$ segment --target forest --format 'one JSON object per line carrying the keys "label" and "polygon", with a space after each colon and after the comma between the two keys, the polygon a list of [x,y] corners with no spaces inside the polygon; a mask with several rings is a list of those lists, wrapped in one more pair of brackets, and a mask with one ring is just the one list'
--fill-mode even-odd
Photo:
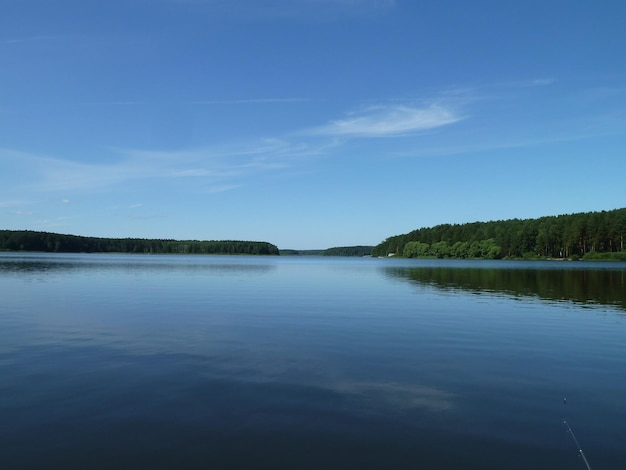
{"label": "forest", "polygon": [[88,237],[33,231],[20,231],[0,230],[0,251],[24,251],[86,253],[127,253],[166,254],[235,254],[258,255],[278,255],[280,250],[274,245],[266,242],[244,241],[206,241],[188,240],[184,241],[155,239],[121,238],[104,238]]}
{"label": "forest", "polygon": [[358,245],[356,246],[346,246],[329,248],[323,251],[322,256],[356,256],[360,257],[372,255],[371,254],[373,246],[366,246]]}
{"label": "forest", "polygon": [[292,256],[332,256],[357,257],[370,256],[373,248],[373,246],[365,246],[359,245],[357,246],[349,246],[333,247],[322,250],[303,250],[283,249],[279,250],[281,255]]}
{"label": "forest", "polygon": [[392,236],[373,248],[372,256],[391,256],[451,258],[528,259],[583,259],[588,260],[599,259],[626,260],[626,253],[624,249],[624,239],[626,235],[626,208],[607,211],[579,213],[530,219],[517,219],[459,224],[445,224],[418,229],[406,234]]}

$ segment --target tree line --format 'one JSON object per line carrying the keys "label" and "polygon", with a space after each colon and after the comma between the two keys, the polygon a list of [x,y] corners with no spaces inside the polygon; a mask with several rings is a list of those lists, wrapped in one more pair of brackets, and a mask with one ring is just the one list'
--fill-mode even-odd
{"label": "tree line", "polygon": [[160,254],[236,254],[259,255],[278,255],[280,250],[274,245],[266,242],[246,241],[207,241],[187,240],[183,241],[167,239],[111,238],[88,237],[33,231],[20,231],[0,230],[0,251],[25,251],[86,253],[131,253]]}
{"label": "tree line", "polygon": [[505,258],[626,259],[624,244],[626,233],[626,208],[607,211],[579,213],[566,215],[550,216],[533,219],[517,219],[459,224],[443,224],[432,227],[420,228],[409,233],[390,237],[372,249],[372,256],[387,256],[391,254],[410,257],[493,258]]}
{"label": "tree line", "polygon": [[280,250],[280,255],[295,256],[333,256],[356,257],[370,256],[372,252],[373,246],[365,246],[359,245],[357,246],[351,246],[333,247],[321,250],[304,250],[284,249]]}
{"label": "tree line", "polygon": [[355,256],[360,257],[367,256],[371,255],[373,247],[371,246],[366,246],[358,245],[356,246],[352,246],[334,247],[326,249],[322,253],[323,256]]}

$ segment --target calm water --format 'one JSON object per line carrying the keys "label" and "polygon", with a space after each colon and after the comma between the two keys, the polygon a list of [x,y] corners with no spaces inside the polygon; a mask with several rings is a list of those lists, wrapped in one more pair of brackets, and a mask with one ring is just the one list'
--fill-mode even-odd
{"label": "calm water", "polygon": [[562,420],[568,420],[593,469],[626,469],[626,268],[625,264],[462,262],[374,259],[1,254],[0,267],[0,468],[117,468],[316,468],[585,469],[576,447]]}

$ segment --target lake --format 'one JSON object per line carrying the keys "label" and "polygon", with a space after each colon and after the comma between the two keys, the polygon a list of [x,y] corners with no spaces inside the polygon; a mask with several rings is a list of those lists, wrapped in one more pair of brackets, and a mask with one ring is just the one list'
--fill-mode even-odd
{"label": "lake", "polygon": [[593,469],[626,469],[626,263],[467,261],[355,258],[58,254],[0,253],[0,468],[65,469],[312,468],[586,469],[578,448],[563,422],[566,418]]}

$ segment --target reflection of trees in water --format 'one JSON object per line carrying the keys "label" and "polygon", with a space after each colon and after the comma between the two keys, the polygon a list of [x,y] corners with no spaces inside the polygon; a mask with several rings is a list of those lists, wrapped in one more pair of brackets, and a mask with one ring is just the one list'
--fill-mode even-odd
{"label": "reflection of trees in water", "polygon": [[440,289],[451,290],[460,289],[465,291],[499,293],[516,296],[531,296],[553,301],[572,301],[577,303],[610,305],[626,310],[626,269],[510,269],[427,267],[405,268],[392,267],[385,270],[389,276],[408,280]]}
{"label": "reflection of trees in water", "polygon": [[109,255],[105,254],[97,255],[82,254],[78,255],[49,255],[9,255],[0,257],[0,276],[9,273],[25,275],[59,274],[88,271],[99,272],[115,272],[126,273],[130,272],[153,273],[211,274],[218,275],[241,274],[257,274],[270,271],[275,269],[275,264],[255,260],[243,261],[244,257],[236,257],[236,262],[230,261],[218,261],[216,257],[208,257],[201,255],[153,255]]}

